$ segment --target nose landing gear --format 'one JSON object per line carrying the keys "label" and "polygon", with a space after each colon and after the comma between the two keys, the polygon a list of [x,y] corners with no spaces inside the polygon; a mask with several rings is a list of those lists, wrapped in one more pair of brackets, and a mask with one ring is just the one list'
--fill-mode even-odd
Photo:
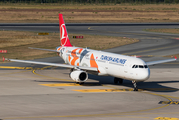
{"label": "nose landing gear", "polygon": [[[114,77],[114,84],[119,84],[117,83],[122,84],[123,83],[123,79]],[[137,85],[136,81],[132,81],[134,87],[133,91],[138,91]]]}
{"label": "nose landing gear", "polygon": [[133,91],[138,91],[138,90],[137,86],[136,81],[132,81],[134,87]]}

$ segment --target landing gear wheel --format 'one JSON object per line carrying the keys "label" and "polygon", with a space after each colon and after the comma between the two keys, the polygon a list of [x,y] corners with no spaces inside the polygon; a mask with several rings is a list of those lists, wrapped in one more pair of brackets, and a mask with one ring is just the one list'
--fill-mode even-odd
{"label": "landing gear wheel", "polygon": [[119,80],[119,84],[123,84],[123,79],[119,79],[118,82]]}
{"label": "landing gear wheel", "polygon": [[117,83],[122,84],[123,83],[123,79],[119,78],[116,78],[115,76],[114,80],[114,84],[119,84]]}
{"label": "landing gear wheel", "polygon": [[118,82],[117,78],[114,78],[114,84],[118,84]]}
{"label": "landing gear wheel", "polygon": [[76,82],[76,84],[81,84],[78,82]]}
{"label": "landing gear wheel", "polygon": [[132,81],[134,87],[133,91],[138,91],[138,90],[137,86],[136,81]]}
{"label": "landing gear wheel", "polygon": [[84,85],[84,82],[81,82],[78,84],[83,85]]}
{"label": "landing gear wheel", "polygon": [[133,91],[138,91],[138,88],[134,88]]}

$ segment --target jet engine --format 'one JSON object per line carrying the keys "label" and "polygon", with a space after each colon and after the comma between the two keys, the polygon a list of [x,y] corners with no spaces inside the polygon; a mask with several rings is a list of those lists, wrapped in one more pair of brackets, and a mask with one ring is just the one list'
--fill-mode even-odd
{"label": "jet engine", "polygon": [[88,75],[87,72],[80,70],[74,70],[76,71],[72,71],[70,74],[71,79],[77,82],[84,82],[88,79]]}

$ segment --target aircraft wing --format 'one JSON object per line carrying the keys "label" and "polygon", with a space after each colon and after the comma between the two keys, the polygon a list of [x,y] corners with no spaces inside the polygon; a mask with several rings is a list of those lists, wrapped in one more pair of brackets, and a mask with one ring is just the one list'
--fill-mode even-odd
{"label": "aircraft wing", "polygon": [[3,56],[3,62],[4,60],[18,62],[27,63],[36,64],[45,65],[54,66],[68,68],[72,68],[76,69],[74,68],[78,69],[92,71],[98,71],[98,69],[94,67],[90,67],[78,66],[69,65],[65,64],[51,63],[43,62],[32,61],[20,60],[12,59],[4,58]]}
{"label": "aircraft wing", "polygon": [[163,60],[154,61],[148,62],[146,62],[147,65],[151,65],[163,63],[174,61],[178,60],[177,59],[176,55],[175,58]]}
{"label": "aircraft wing", "polygon": [[59,52],[57,50],[45,49],[39,48],[27,47],[30,49],[34,49],[41,50],[54,52]]}

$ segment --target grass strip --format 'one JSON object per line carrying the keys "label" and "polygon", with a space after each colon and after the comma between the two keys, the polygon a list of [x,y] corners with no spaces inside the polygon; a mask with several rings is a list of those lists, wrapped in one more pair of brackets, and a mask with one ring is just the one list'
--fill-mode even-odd
{"label": "grass strip", "polygon": [[[57,56],[57,54],[52,52],[37,50],[28,49],[28,47],[32,47],[50,49],[55,49],[57,46],[61,46],[60,45],[59,33],[49,33],[49,35],[45,36],[40,36],[35,32],[14,31],[0,31],[0,49],[5,50],[7,50],[7,53],[0,53],[0,55],[6,57],[6,58],[17,59],[23,59],[25,60],[49,57]],[[102,50],[116,47],[129,44],[135,43],[139,41],[140,40],[123,37],[113,37],[107,36],[91,35],[73,34],[69,34],[70,41],[73,46],[84,47],[82,48],[88,47],[91,49]],[[81,36],[85,37],[82,39],[77,39],[72,37],[74,36]]]}
{"label": "grass strip", "polygon": [[153,22],[178,22],[179,20],[179,9],[178,4],[156,4],[158,5],[152,4],[123,4],[111,5],[89,4],[85,5],[79,4],[73,5],[75,4],[66,4],[68,5],[62,4],[21,4],[15,3],[13,4],[1,4],[0,13],[0,22],[3,23],[58,23],[58,14],[61,13],[64,15],[64,20],[65,18],[66,23],[115,23],[113,22],[120,23],[135,23],[146,22],[144,23]]}

